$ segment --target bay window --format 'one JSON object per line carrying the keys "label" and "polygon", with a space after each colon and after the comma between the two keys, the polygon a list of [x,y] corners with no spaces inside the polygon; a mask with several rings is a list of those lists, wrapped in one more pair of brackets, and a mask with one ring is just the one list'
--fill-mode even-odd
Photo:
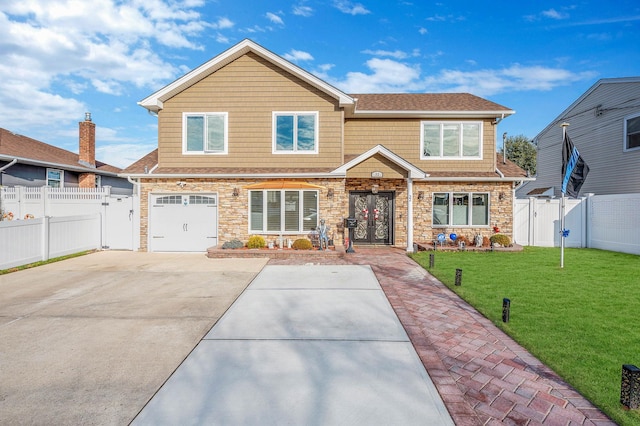
{"label": "bay window", "polygon": [[433,213],[432,222],[434,227],[457,226],[489,226],[489,193],[467,193],[457,192],[455,193],[433,193]]}
{"label": "bay window", "polygon": [[249,192],[249,226],[250,232],[271,233],[304,233],[310,231],[318,226],[317,216],[318,208],[318,191],[298,190],[255,190]]}

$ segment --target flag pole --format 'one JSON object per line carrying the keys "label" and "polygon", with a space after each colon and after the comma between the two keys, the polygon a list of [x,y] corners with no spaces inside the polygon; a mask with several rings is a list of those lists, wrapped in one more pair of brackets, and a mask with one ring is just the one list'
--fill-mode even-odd
{"label": "flag pole", "polygon": [[[562,191],[561,202],[561,225],[560,223],[561,245],[560,268],[564,268],[564,259],[565,237],[565,231],[564,233],[565,225],[565,193],[566,192]],[[562,135],[563,145],[565,140],[566,134],[566,129],[570,123],[564,122],[560,125],[562,128]]]}

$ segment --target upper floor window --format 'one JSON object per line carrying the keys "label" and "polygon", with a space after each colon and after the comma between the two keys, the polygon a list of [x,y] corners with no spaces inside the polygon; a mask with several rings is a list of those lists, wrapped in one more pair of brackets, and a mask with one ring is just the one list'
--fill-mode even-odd
{"label": "upper floor window", "polygon": [[64,171],[57,169],[51,169],[47,168],[46,171],[47,175],[46,176],[46,185],[50,187],[59,188],[64,187]]}
{"label": "upper floor window", "polygon": [[273,112],[273,153],[308,153],[313,154],[318,152],[318,112]]}
{"label": "upper floor window", "polygon": [[624,134],[625,140],[624,147],[624,151],[633,150],[640,148],[640,114],[636,114],[625,118],[624,123]]}
{"label": "upper floor window", "polygon": [[451,122],[423,121],[421,124],[421,159],[481,159],[482,147],[482,122]]}
{"label": "upper floor window", "polygon": [[433,193],[433,227],[458,226],[489,226],[489,194],[485,193]]}
{"label": "upper floor window", "polygon": [[185,113],[183,116],[183,153],[192,154],[226,154],[228,143],[228,113]]}

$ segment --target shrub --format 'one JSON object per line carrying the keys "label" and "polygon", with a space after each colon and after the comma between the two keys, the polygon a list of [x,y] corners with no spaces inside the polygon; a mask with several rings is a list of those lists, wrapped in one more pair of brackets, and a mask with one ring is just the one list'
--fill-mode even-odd
{"label": "shrub", "polygon": [[264,248],[266,245],[265,239],[261,236],[257,235],[252,235],[249,239],[247,243],[247,247],[251,249],[255,249]]}
{"label": "shrub", "polygon": [[482,242],[482,246],[485,247],[489,247],[491,244],[491,242],[489,238],[485,236],[483,236]]}
{"label": "shrub", "polygon": [[467,236],[461,235],[459,236],[458,236],[456,241],[459,245],[462,241],[466,246],[472,245],[474,243],[466,237]]}
{"label": "shrub", "polygon": [[509,237],[507,235],[501,234],[496,234],[490,237],[490,241],[495,244],[499,244],[504,247],[507,247],[511,245],[511,241]]}
{"label": "shrub", "polygon": [[226,241],[222,246],[222,249],[236,249],[244,247],[244,245],[241,240],[236,239],[234,239],[230,241]]}
{"label": "shrub", "polygon": [[311,250],[313,247],[311,241],[307,239],[301,238],[295,240],[292,245],[292,248],[296,250]]}

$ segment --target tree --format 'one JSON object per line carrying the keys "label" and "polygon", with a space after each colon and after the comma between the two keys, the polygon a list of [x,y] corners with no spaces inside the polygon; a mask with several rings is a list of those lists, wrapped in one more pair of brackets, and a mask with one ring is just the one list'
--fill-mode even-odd
{"label": "tree", "polygon": [[535,144],[522,134],[517,136],[508,136],[505,142],[506,148],[506,158],[510,160],[526,171],[528,171],[531,175],[535,175],[536,171],[537,150]]}

